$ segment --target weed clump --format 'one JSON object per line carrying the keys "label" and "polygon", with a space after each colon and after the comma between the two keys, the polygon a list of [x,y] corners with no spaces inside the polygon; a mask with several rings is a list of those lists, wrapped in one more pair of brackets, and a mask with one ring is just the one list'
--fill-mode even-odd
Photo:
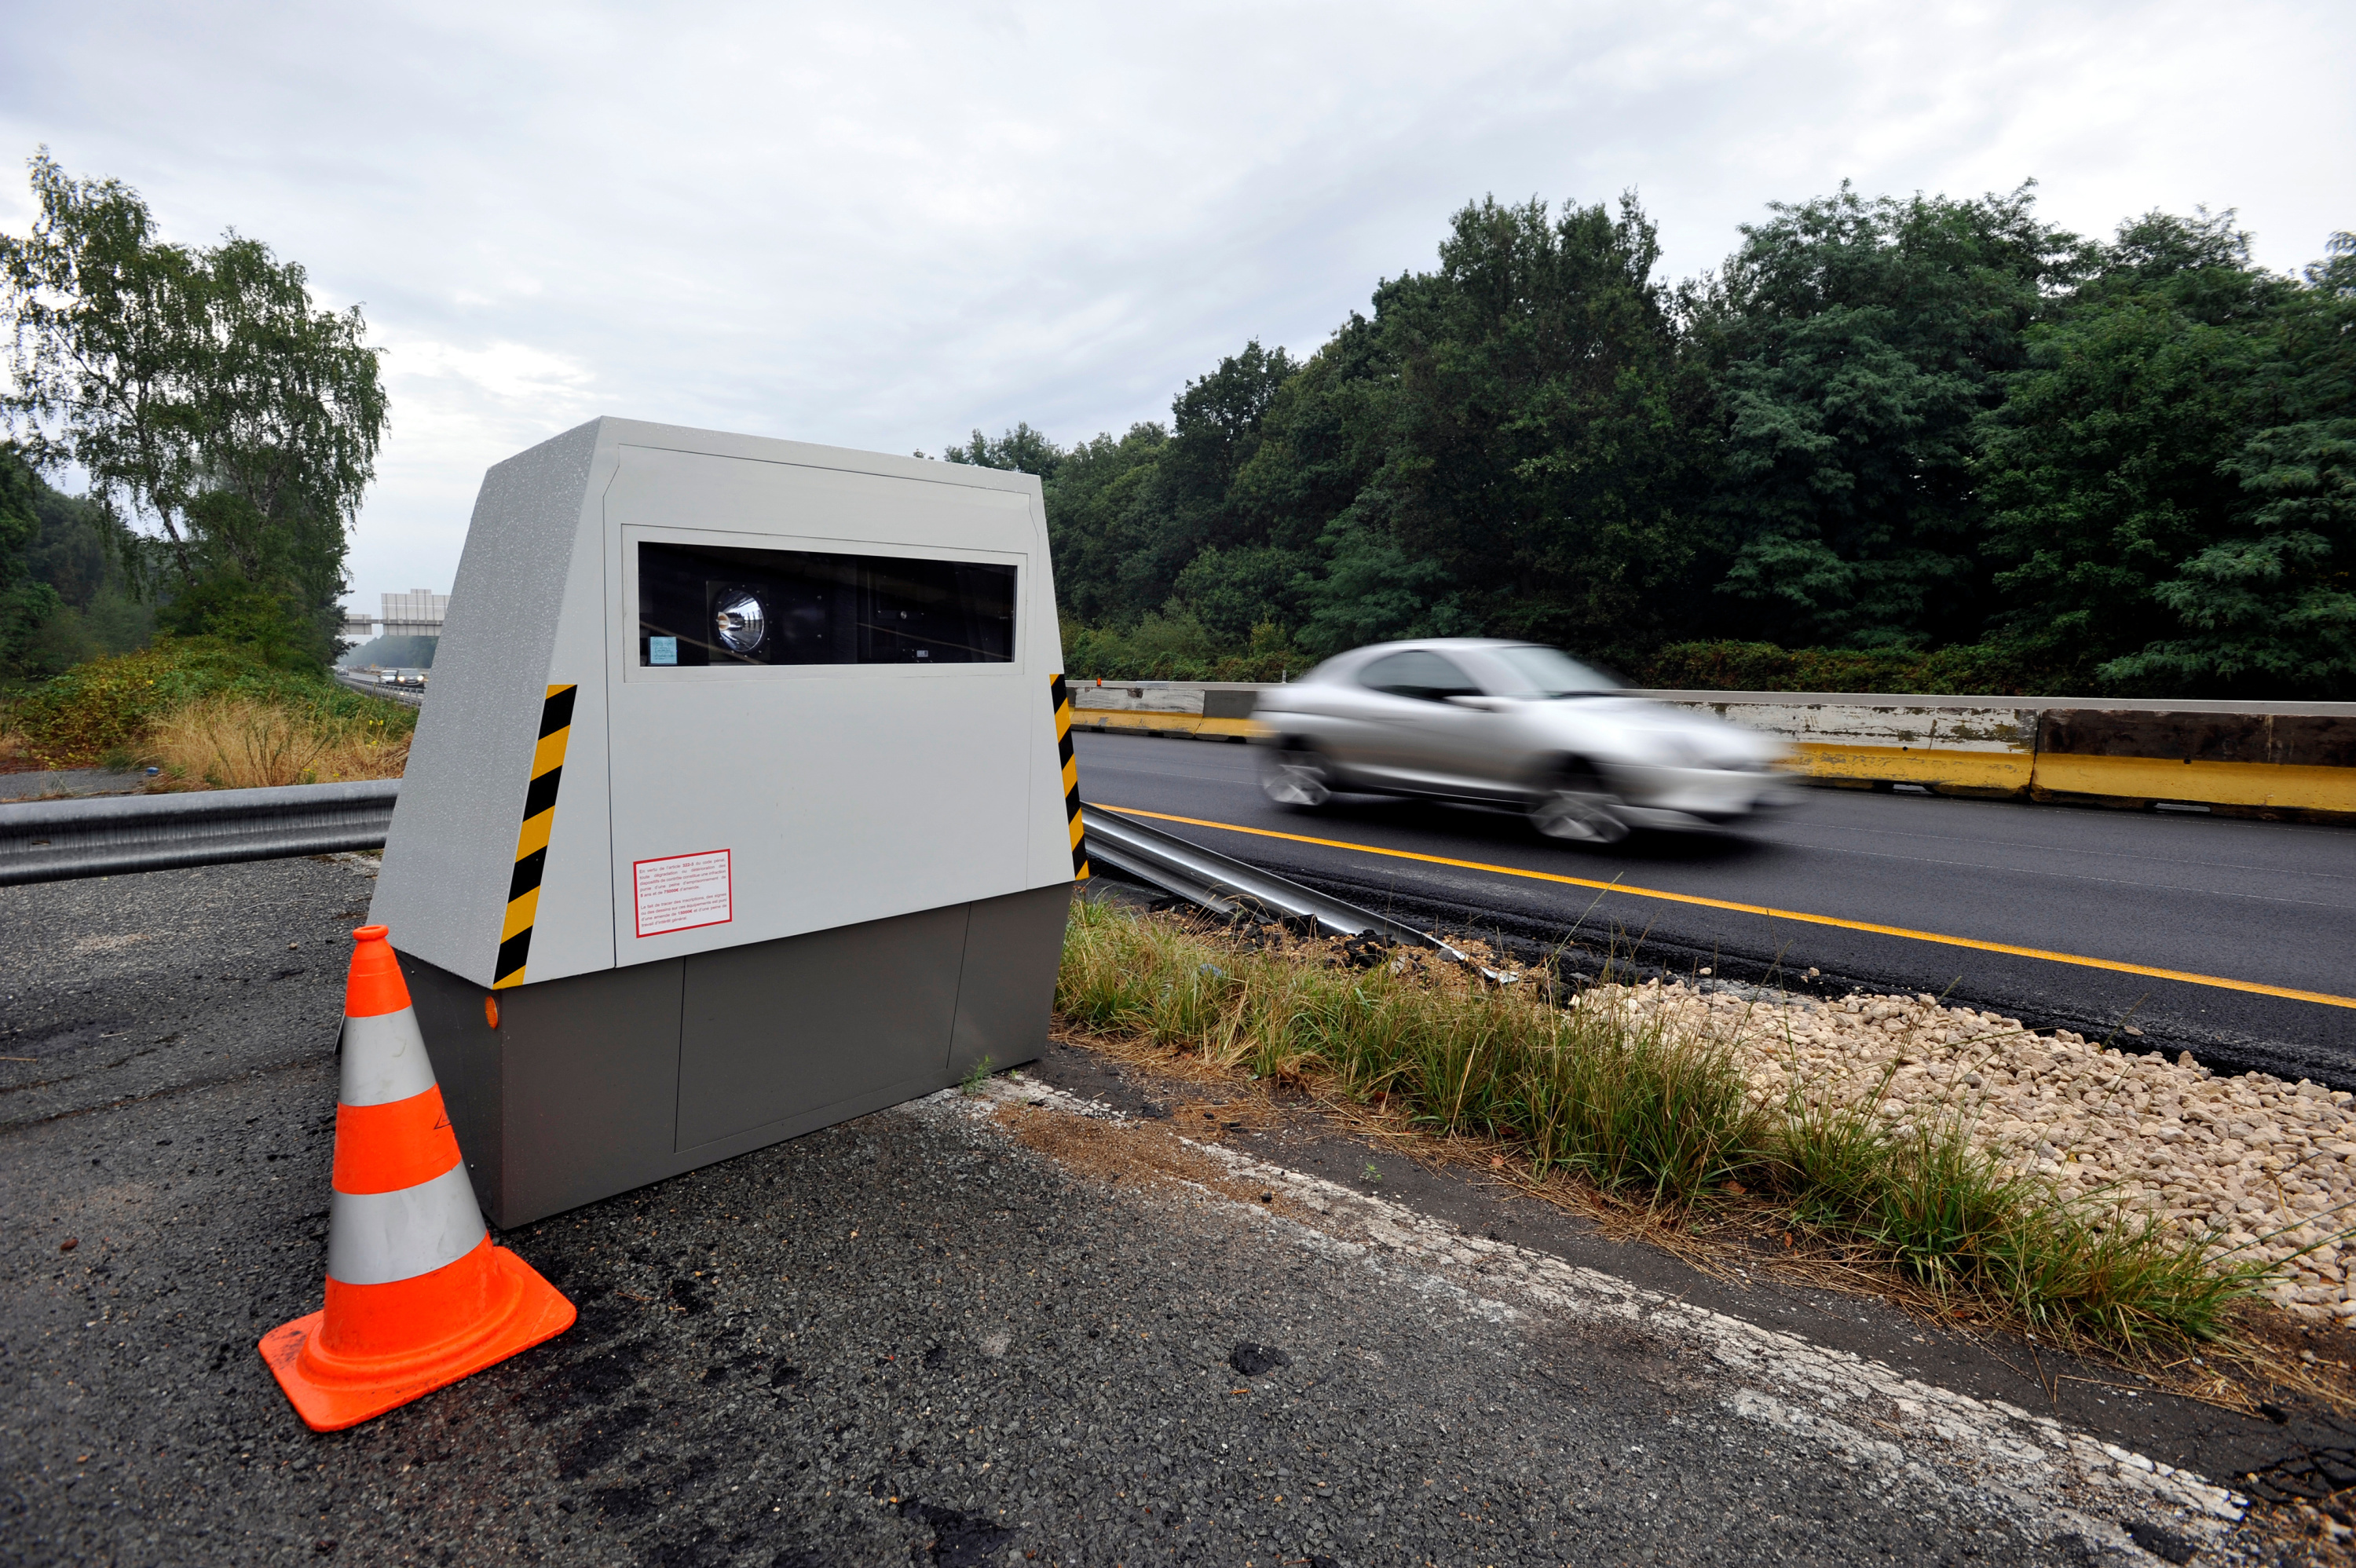
{"label": "weed clump", "polygon": [[2233,1304],[2259,1291],[2270,1270],[2213,1261],[2208,1238],[2170,1233],[2153,1215],[2127,1213],[2092,1196],[2071,1198],[2040,1177],[2012,1168],[1958,1115],[1894,1130],[1858,1104],[1809,1107],[1795,1093],[1778,1115],[1771,1181],[1798,1221],[1890,1261],[1938,1293],[1976,1296],[2033,1327],[2130,1344],[2159,1334],[2180,1339],[2210,1339]]}
{"label": "weed clump", "polygon": [[1436,1136],[1478,1137],[1515,1152],[1536,1177],[1568,1170],[1615,1198],[1657,1211],[1762,1203],[1835,1244],[1884,1261],[1943,1296],[1965,1298],[2060,1336],[2086,1335],[2117,1344],[2213,1337],[2231,1307],[2264,1285],[2265,1268],[2211,1260],[2205,1238],[2180,1236],[2008,1168],[1961,1115],[1893,1126],[1863,1104],[1812,1103],[1803,1085],[1767,1097],[1755,1093],[1731,1042],[1672,1026],[1662,1009],[1616,1006],[1608,983],[1559,1008],[1538,986],[1497,987],[1431,955],[1400,949],[1387,963],[1355,967],[1318,944],[1208,932],[1183,920],[1078,902],[1068,928],[1056,999],[1060,1014],[1086,1029],[1142,1037],[1206,1061],[1387,1108]]}

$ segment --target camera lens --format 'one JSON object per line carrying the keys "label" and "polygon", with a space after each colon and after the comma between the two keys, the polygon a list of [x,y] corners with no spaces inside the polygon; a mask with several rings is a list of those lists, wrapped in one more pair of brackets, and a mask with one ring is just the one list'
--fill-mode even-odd
{"label": "camera lens", "polygon": [[718,644],[734,654],[749,655],[759,649],[766,637],[768,615],[759,597],[748,590],[723,587],[714,597],[713,624]]}

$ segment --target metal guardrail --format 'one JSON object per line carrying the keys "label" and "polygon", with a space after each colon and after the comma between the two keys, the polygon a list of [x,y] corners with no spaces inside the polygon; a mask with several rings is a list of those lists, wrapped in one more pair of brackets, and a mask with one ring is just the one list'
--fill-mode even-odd
{"label": "metal guardrail", "polygon": [[[103,796],[0,804],[0,886],[13,885],[380,848],[385,841],[402,781],[387,780],[151,795]],[[1471,955],[1426,933],[1097,806],[1082,805],[1088,854],[1111,868],[1217,914],[1290,923],[1324,934],[1432,949],[1504,983],[1513,977],[1480,965]]]}
{"label": "metal guardrail", "polygon": [[1501,984],[1516,977],[1482,965],[1472,956],[1426,932],[1318,891],[1103,808],[1082,804],[1082,816],[1088,858],[1215,913],[1305,926],[1322,934],[1419,947],[1439,952]]}
{"label": "metal guardrail", "polygon": [[412,707],[422,707],[425,695],[423,688],[387,686],[349,671],[338,669],[334,672],[336,679],[351,689]]}
{"label": "metal guardrail", "polygon": [[0,805],[0,886],[372,848],[383,846],[400,786],[399,779],[269,788],[147,795],[85,797]]}

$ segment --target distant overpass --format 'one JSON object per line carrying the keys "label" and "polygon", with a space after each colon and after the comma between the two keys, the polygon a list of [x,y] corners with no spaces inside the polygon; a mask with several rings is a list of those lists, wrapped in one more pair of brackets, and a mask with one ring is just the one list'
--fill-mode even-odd
{"label": "distant overpass", "polygon": [[438,636],[442,630],[450,596],[421,588],[401,592],[388,592],[380,594],[380,613],[373,618],[348,608],[338,634],[344,637],[365,642],[378,636]]}

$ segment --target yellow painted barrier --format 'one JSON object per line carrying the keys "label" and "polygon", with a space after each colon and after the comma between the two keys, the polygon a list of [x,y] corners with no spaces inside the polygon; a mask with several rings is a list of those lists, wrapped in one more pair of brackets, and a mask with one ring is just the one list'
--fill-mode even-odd
{"label": "yellow painted barrier", "polygon": [[1796,772],[1815,782],[1867,784],[1906,783],[1961,791],[1987,791],[2043,796],[2077,795],[2111,800],[2161,800],[2260,809],[2356,814],[2356,768],[2121,756],[1852,746],[1802,742],[1794,745]]}
{"label": "yellow painted barrier", "polygon": [[1262,726],[1248,719],[1206,718],[1183,711],[1082,709],[1074,711],[1073,729],[1108,732],[1124,732],[1211,741],[1245,741],[1264,731]]}
{"label": "yellow painted barrier", "polygon": [[1200,716],[1181,711],[1145,711],[1075,709],[1073,729],[1102,731],[1191,736],[1201,721]]}
{"label": "yellow painted barrier", "polygon": [[2040,795],[2079,795],[2116,799],[2164,800],[2259,808],[2356,814],[2356,768],[2201,760],[2181,761],[2142,757],[2047,753],[2036,759],[2033,790]]}
{"label": "yellow painted barrier", "polygon": [[1972,790],[2023,791],[2031,787],[2035,759],[2026,751],[1974,751],[1901,747],[1847,745],[1802,741],[1794,746],[1800,772],[1807,777],[1833,782],[1909,783]]}

